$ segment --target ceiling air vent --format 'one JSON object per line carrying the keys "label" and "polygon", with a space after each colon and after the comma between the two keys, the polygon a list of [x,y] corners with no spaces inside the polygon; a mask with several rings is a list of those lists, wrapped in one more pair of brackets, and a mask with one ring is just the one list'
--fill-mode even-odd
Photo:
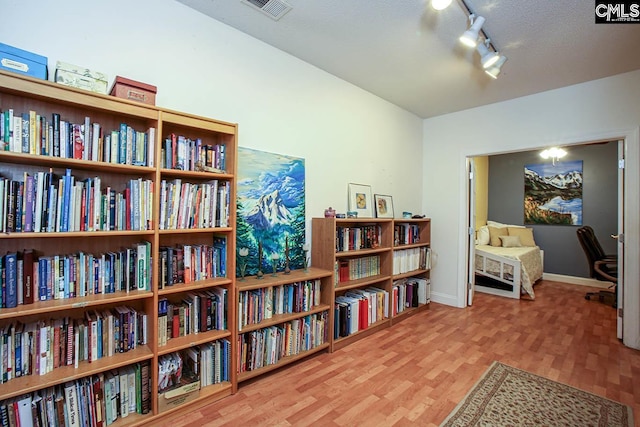
{"label": "ceiling air vent", "polygon": [[279,20],[283,16],[292,8],[289,4],[281,0],[241,0],[241,2],[255,8],[259,10],[268,16],[275,20]]}

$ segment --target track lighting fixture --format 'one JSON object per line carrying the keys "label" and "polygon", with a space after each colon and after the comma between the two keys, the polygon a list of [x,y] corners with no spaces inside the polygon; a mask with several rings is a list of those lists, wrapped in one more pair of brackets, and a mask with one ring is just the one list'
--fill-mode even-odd
{"label": "track lighting fixture", "polygon": [[468,17],[471,24],[468,30],[465,31],[459,39],[465,46],[472,47],[476,47],[479,35],[480,32],[485,21],[484,17],[472,14]]}
{"label": "track lighting fixture", "polygon": [[432,0],[431,2],[431,6],[436,10],[443,10],[447,8],[452,2],[452,0]]}
{"label": "track lighting fixture", "polygon": [[[459,39],[462,44],[469,47],[476,48],[481,57],[481,63],[485,73],[495,80],[501,72],[501,68],[508,59],[504,56],[499,54],[498,50],[484,29],[483,26],[486,21],[484,17],[476,15],[469,7],[466,0],[457,0],[461,5],[467,14],[470,24],[469,28],[461,35]],[[441,10],[449,6],[452,0],[431,0],[432,7],[437,10]]]}
{"label": "track lighting fixture", "polygon": [[491,66],[489,68],[485,69],[485,73],[494,79],[497,79],[498,75],[501,73],[501,69],[502,65],[506,62],[507,58],[505,56],[501,55],[497,61]]}
{"label": "track lighting fixture", "polygon": [[499,58],[499,54],[497,52],[489,50],[489,46],[490,40],[484,40],[484,42],[478,44],[477,50],[481,57],[481,63],[484,69],[487,69],[497,62]]}

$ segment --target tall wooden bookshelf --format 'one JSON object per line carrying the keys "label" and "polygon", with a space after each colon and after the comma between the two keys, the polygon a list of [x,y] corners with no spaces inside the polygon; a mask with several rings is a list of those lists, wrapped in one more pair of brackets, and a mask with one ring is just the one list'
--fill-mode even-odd
{"label": "tall wooden bookshelf", "polygon": [[[389,296],[391,292],[393,233],[393,219],[312,218],[312,265],[334,271],[332,307],[332,323],[333,327],[332,352],[354,341],[362,338],[390,325]],[[343,298],[364,298],[376,292],[375,289],[386,293],[387,302],[381,294],[374,299],[382,298],[383,307],[382,314],[374,307],[370,307],[372,301],[363,302],[357,311],[361,314],[366,304],[370,310],[376,310],[375,316],[371,311],[362,321],[358,320],[346,328],[344,320],[340,318],[341,307],[345,311]],[[355,294],[361,293],[360,297]]]}
{"label": "tall wooden bookshelf", "polygon": [[[34,302],[20,304],[12,308],[0,307],[0,328],[4,334],[3,367],[4,380],[0,385],[0,407],[30,393],[34,395],[56,388],[63,391],[70,381],[108,377],[114,372],[128,368],[149,370],[149,413],[131,413],[114,421],[113,426],[146,425],[155,418],[185,407],[189,403],[204,402],[230,395],[237,385],[236,352],[235,255],[237,125],[61,86],[51,82],[0,72],[0,111],[11,111],[17,117],[32,111],[41,117],[42,123],[54,121],[52,114],[59,114],[61,120],[77,124],[99,123],[103,139],[124,123],[137,133],[137,153],[123,153],[129,164],[107,162],[102,138],[85,142],[89,155],[79,149],[79,159],[43,154],[40,146],[52,147],[52,131],[38,134],[41,138],[38,153],[11,152],[12,145],[0,144],[0,175],[7,181],[24,181],[28,176],[43,177],[47,175],[66,184],[72,175],[74,183],[94,183],[99,179],[101,190],[109,189],[120,210],[109,209],[110,197],[93,194],[107,204],[91,206],[115,214],[91,224],[81,188],[75,193],[82,210],[63,220],[65,227],[32,231],[14,231],[15,226],[0,235],[0,256],[11,253],[22,254],[32,249],[38,266],[45,257],[51,268],[53,259],[61,265],[59,294],[55,287],[39,301],[39,281],[33,282]],[[42,374],[34,372],[7,380],[6,356],[15,358],[15,354],[7,353],[7,333],[39,326],[52,326],[48,333],[51,358],[58,343],[54,325],[95,320],[92,316],[103,319],[101,325],[108,327],[107,316],[123,305],[139,315],[126,318],[136,322],[137,329],[131,328],[131,337],[138,344],[123,352],[101,349],[100,358],[61,366]],[[158,372],[159,362],[164,355],[219,341],[227,340],[227,380],[201,388],[182,403],[178,400],[168,405],[160,404]],[[181,226],[160,226],[161,214],[167,215],[161,197],[163,183],[177,181],[197,189],[215,182],[226,189],[226,204],[223,223],[189,219]],[[178,305],[193,294],[208,292],[227,296],[224,320],[217,328],[195,331],[160,342],[159,303],[164,300]],[[203,267],[187,279],[161,284],[166,265],[161,253],[166,247],[199,249],[215,245],[225,269],[214,271]],[[226,158],[225,170],[207,168],[201,163],[192,170],[168,164],[163,156],[166,138],[171,135],[182,136],[209,148],[223,144]],[[86,272],[72,255],[85,257],[90,254],[101,267],[114,265],[137,276],[125,280],[126,275],[96,280],[86,289],[80,285],[82,277],[74,277],[71,272]],[[77,270],[63,270],[65,256]],[[105,256],[115,264],[100,264],[98,259]],[[41,364],[48,371],[53,363],[45,360]],[[136,263],[127,270],[122,265],[125,261]],[[194,191],[192,201],[197,204],[198,191]],[[182,206],[189,200],[180,200],[177,205]]]}

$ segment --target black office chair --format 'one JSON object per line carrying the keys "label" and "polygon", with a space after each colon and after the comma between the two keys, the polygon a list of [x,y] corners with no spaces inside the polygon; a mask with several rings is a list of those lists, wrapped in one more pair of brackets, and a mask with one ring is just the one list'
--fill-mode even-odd
{"label": "black office chair", "polygon": [[597,297],[602,303],[606,299],[610,300],[613,296],[613,307],[617,306],[617,256],[605,253],[596,236],[591,226],[582,226],[577,231],[577,236],[587,258],[591,277],[598,280],[611,282],[614,284],[608,288],[614,291],[603,290],[596,292],[589,292],[585,294],[585,299],[589,300],[593,297]]}

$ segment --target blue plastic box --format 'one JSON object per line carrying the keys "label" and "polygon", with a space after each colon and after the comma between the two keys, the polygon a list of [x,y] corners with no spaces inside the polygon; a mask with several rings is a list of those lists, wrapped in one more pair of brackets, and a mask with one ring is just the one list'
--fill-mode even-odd
{"label": "blue plastic box", "polygon": [[47,80],[48,76],[47,69],[47,58],[15,47],[0,43],[0,69],[9,71],[41,79]]}

